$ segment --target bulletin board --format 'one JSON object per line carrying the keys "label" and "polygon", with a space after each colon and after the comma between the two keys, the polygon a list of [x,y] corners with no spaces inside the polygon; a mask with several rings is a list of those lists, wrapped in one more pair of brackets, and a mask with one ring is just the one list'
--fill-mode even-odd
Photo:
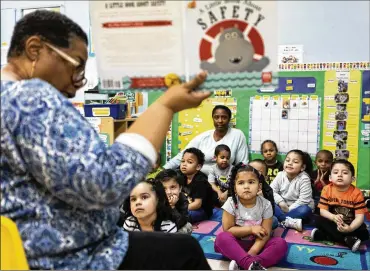
{"label": "bulletin board", "polygon": [[179,113],[178,132],[178,147],[179,151],[183,150],[192,139],[196,136],[208,130],[214,129],[213,121],[212,116],[212,112],[213,108],[217,105],[224,105],[230,108],[232,113],[232,117],[230,123],[231,127],[236,127],[237,102],[237,98],[227,98],[216,97],[205,100],[199,107],[192,109],[183,111]]}
{"label": "bulletin board", "polygon": [[358,159],[359,155],[358,151],[359,147],[359,125],[360,113],[359,106],[361,103],[361,71],[356,70],[354,71],[329,71],[325,72],[325,85],[324,89],[325,105],[323,118],[324,122],[323,131],[323,148],[324,148],[333,152],[336,158],[341,158],[348,159],[354,166],[357,173]]}
{"label": "bulletin board", "polygon": [[[334,154],[346,154],[345,150],[349,151],[349,160],[355,165],[357,181],[355,185],[363,190],[370,190],[370,153],[369,146],[370,124],[370,62],[361,62],[359,63],[316,63],[297,65],[288,64],[280,69],[279,76],[287,82],[291,79],[297,81],[307,80],[306,85],[293,83],[294,87],[284,86],[275,93],[260,93],[257,88],[232,88],[232,98],[236,98],[236,128],[241,129],[250,143],[251,134],[251,101],[257,96],[270,96],[271,100],[275,96],[281,97],[287,95],[291,96],[295,95],[301,99],[307,97],[317,97],[319,111],[317,117],[317,125],[318,149],[330,149]],[[181,126],[183,116],[188,110],[174,116],[172,124],[172,156],[176,155],[180,149],[184,147],[183,138],[178,134],[185,131]],[[348,83],[348,91],[349,97],[346,108],[342,107],[337,107],[336,96],[338,101],[338,84],[340,80]],[[342,123],[336,123],[343,120],[336,120],[336,112],[346,111],[346,130],[348,134],[347,140],[334,139],[334,132],[344,128]],[[201,125],[203,126],[197,133],[213,128],[211,117],[211,113],[205,113],[204,118],[210,118]],[[250,145],[250,159],[262,158],[262,154]],[[153,92],[148,95],[149,104],[156,100],[162,93]],[[199,114],[204,110],[193,109],[190,111]],[[284,159],[284,153],[279,153],[279,159]],[[195,135],[188,135],[189,140]],[[346,146],[339,141],[346,141]],[[346,74],[338,74],[339,71]]]}

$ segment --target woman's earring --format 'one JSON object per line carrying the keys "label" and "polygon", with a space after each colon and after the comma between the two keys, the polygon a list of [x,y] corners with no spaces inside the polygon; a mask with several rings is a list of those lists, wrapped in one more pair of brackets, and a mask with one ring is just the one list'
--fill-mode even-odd
{"label": "woman's earring", "polygon": [[34,72],[36,64],[36,60],[34,60],[32,64],[31,74],[30,79],[32,79]]}

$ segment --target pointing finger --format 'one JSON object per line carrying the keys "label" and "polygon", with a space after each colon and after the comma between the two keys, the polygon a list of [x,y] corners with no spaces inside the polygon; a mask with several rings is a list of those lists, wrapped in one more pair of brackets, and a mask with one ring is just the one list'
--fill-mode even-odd
{"label": "pointing finger", "polygon": [[188,82],[184,83],[183,85],[184,87],[189,89],[192,90],[197,88],[205,81],[207,76],[206,72],[202,71],[196,76]]}

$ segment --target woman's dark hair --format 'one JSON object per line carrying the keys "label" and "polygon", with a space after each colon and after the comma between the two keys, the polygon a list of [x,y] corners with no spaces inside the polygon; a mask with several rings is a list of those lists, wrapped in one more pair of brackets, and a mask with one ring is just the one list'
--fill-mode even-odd
{"label": "woman's dark hair", "polygon": [[221,145],[217,145],[215,149],[215,156],[219,156],[217,155],[222,151],[226,151],[230,154],[231,154],[231,150],[230,149],[227,145],[223,144],[219,144]]}
{"label": "woman's dark hair", "polygon": [[[157,206],[156,209],[157,217],[153,224],[154,230],[155,231],[160,231],[162,221],[167,220],[173,220],[172,214],[172,210],[169,204],[167,196],[166,196],[164,188],[161,182],[157,182],[152,179],[148,179],[146,180],[138,183],[137,185],[143,182],[147,183],[148,184],[152,187],[152,191],[154,191],[158,200]],[[124,202],[121,210],[124,212],[122,221],[125,221],[129,216],[133,216],[130,206],[130,196],[128,196],[125,200]]]}
{"label": "woman's dark hair", "polygon": [[184,182],[182,176],[179,175],[175,170],[171,169],[165,169],[160,172],[159,172],[155,178],[155,181],[158,182],[164,182],[168,181],[172,179],[176,181],[181,187],[184,186]]}
{"label": "woman's dark hair", "polygon": [[354,178],[355,174],[355,169],[352,163],[347,160],[343,159],[336,159],[338,160],[334,160],[331,166],[331,172],[332,170],[334,166],[334,165],[338,164],[342,164],[346,166],[347,168],[351,173]]}
{"label": "woman's dark hair", "polygon": [[185,153],[189,153],[193,154],[197,157],[198,163],[198,164],[203,165],[204,165],[205,161],[205,156],[203,152],[199,149],[193,147],[191,148],[185,149],[183,153],[183,157],[185,154]]}
{"label": "woman's dark hair", "polygon": [[83,40],[88,45],[88,38],[86,34],[80,26],[66,16],[58,12],[43,10],[38,10],[26,15],[17,22],[14,28],[7,57],[9,58],[14,56],[18,56],[22,54],[25,48],[25,41],[30,37],[36,35],[42,39],[58,47],[69,48],[70,44],[70,38],[77,37]]}
{"label": "woman's dark hair", "polygon": [[278,148],[276,144],[273,140],[266,140],[262,142],[261,147],[261,153],[263,153],[263,148],[264,144],[269,143],[271,143],[274,147],[275,148],[277,153],[278,153]]}
{"label": "woman's dark hair", "polygon": [[231,111],[227,106],[221,105],[217,105],[213,108],[212,112],[212,116],[213,116],[216,110],[221,109],[219,110],[224,110],[227,114],[229,118],[229,120],[231,119],[232,115]]}
{"label": "woman's dark hair", "polygon": [[304,170],[310,177],[313,169],[313,164],[312,160],[310,156],[307,152],[304,152],[300,150],[296,149],[293,150],[291,150],[286,154],[289,155],[291,153],[295,153],[299,155],[300,156],[302,161],[305,166],[305,170]]}

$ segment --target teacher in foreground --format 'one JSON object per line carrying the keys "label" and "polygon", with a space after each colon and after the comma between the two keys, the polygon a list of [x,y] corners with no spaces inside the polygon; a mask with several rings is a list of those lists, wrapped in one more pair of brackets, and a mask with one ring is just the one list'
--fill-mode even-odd
{"label": "teacher in foreground", "polygon": [[[212,118],[215,129],[204,132],[193,138],[184,149],[193,147],[201,150],[205,155],[205,162],[201,170],[201,171],[207,175],[210,173],[211,168],[215,163],[215,157],[214,153],[217,145],[224,144],[230,148],[231,152],[230,163],[235,164],[242,162],[248,165],[248,149],[245,136],[241,130],[230,127],[230,121],[232,116],[231,111],[229,108],[223,105],[216,105],[212,111]],[[168,162],[165,164],[164,168],[169,169],[174,169],[179,167],[182,157],[182,152],[180,152]]]}
{"label": "teacher in foreground", "polygon": [[198,106],[211,93],[193,92],[206,78],[203,72],[188,83],[172,87],[145,111],[125,133],[120,135],[111,146],[107,147],[90,124],[73,106],[69,100],[86,82],[84,74],[87,57],[87,35],[77,24],[62,14],[44,10],[39,10],[25,16],[16,23],[8,54],[8,63],[1,71],[1,214],[15,221],[19,230],[29,265],[31,269],[97,270],[120,269],[210,269],[204,254],[197,241],[189,235],[147,232],[143,233],[127,232],[117,226],[119,207],[139,180],[145,177],[154,163],[174,113],[189,108]]}

